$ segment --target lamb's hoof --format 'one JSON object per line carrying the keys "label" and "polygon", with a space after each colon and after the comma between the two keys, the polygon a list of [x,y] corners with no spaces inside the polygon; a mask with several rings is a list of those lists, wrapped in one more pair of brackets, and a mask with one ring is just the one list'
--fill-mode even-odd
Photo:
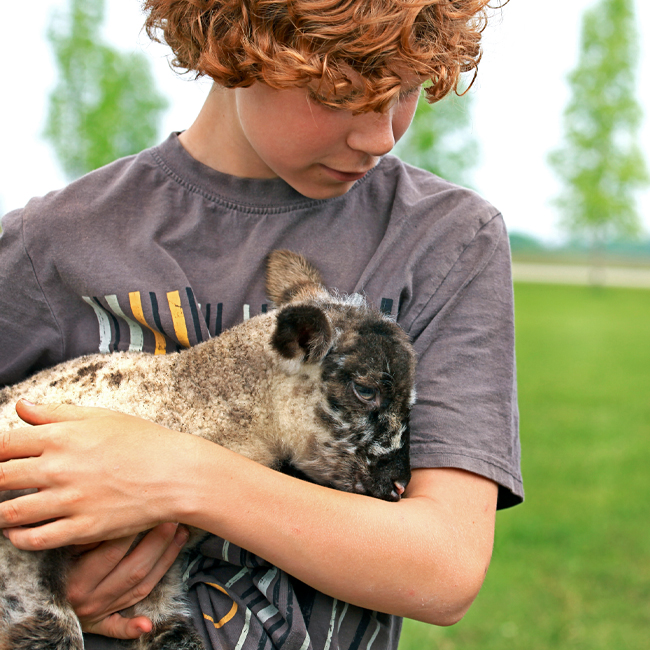
{"label": "lamb's hoof", "polygon": [[141,637],[141,647],[147,650],[205,650],[205,646],[189,620],[182,618],[176,618],[165,622],[159,625],[150,633]]}

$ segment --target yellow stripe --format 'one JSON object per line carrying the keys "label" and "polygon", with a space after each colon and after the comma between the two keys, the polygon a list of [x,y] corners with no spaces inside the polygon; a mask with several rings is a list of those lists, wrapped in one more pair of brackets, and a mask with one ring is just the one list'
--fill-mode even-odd
{"label": "yellow stripe", "polygon": [[181,304],[180,293],[177,291],[167,293],[167,296],[171,314],[173,321],[176,335],[179,341],[183,346],[188,348],[190,347],[184,313]]}
{"label": "yellow stripe", "polygon": [[[212,623],[216,629],[220,628],[231,620],[235,615],[238,610],[238,606],[236,602],[233,601],[233,605],[229,613],[225,615],[222,619],[215,623],[213,618],[206,614],[203,614],[204,618]],[[208,585],[215,588],[225,594],[228,595],[227,591],[219,585],[211,583],[205,583]]]}
{"label": "yellow stripe", "polygon": [[148,328],[154,334],[156,343],[155,354],[166,354],[166,341],[164,336],[159,332],[150,326],[146,321],[143,313],[140,292],[131,292],[129,294],[131,309],[134,316],[140,323]]}

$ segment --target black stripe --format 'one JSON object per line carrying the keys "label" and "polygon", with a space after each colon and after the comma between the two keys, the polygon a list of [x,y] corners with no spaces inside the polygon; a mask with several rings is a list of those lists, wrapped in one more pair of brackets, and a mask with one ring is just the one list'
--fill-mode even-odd
{"label": "black stripe", "polygon": [[[262,627],[261,626],[262,635],[260,638],[257,648],[257,650],[264,650],[266,647],[268,641],[270,641],[270,640],[264,628]],[[273,646],[272,641],[271,643],[271,649]]]}
{"label": "black stripe", "polygon": [[358,627],[353,640],[348,650],[358,650],[359,647],[370,623],[371,619],[371,613],[367,610],[363,610],[363,613],[361,621]]}
{"label": "black stripe", "polygon": [[289,581],[293,589],[294,594],[302,615],[306,629],[308,629],[315,601],[315,590],[296,578],[290,577]]}
{"label": "black stripe", "polygon": [[388,315],[392,315],[393,305],[393,301],[392,299],[382,298],[381,305],[381,310],[384,314]]}
{"label": "black stripe", "polygon": [[152,311],[154,322],[159,332],[166,336],[165,330],[163,328],[160,317],[158,303],[156,295],[154,292],[150,292],[149,294],[152,306]]}
{"label": "black stripe", "polygon": [[[107,313],[111,320],[113,324],[114,328],[114,335],[113,350],[114,352],[118,351],[118,348],[120,340],[120,330],[119,323],[117,319],[113,313],[108,309],[103,306],[97,297],[93,297],[93,300]],[[110,351],[110,345],[109,348]]]}
{"label": "black stripe", "polygon": [[261,313],[266,314],[268,311],[268,304],[264,303],[261,307]]}
{"label": "black stripe", "polygon": [[203,342],[203,336],[202,334],[198,311],[194,295],[192,290],[190,287],[186,287],[186,292],[188,299],[193,320],[197,343]]}
{"label": "black stripe", "polygon": [[222,324],[223,304],[218,302],[217,307],[217,313],[215,325],[215,336],[219,336],[222,332]]}
{"label": "black stripe", "polygon": [[[258,604],[262,602],[267,600],[265,595],[258,590],[257,586],[253,585],[243,593],[242,592],[241,598],[246,601],[246,606],[251,609]],[[254,594],[254,593],[258,594],[251,601],[246,600]]]}
{"label": "black stripe", "polygon": [[[286,618],[287,628],[281,637],[277,640],[276,644],[278,648],[282,647],[286,641],[293,627],[293,607],[294,597],[293,590],[287,579],[288,594],[287,592]],[[280,594],[274,591],[274,601],[278,603]],[[286,579],[283,573],[282,575],[283,579]],[[278,579],[278,584],[281,582]]]}
{"label": "black stripe", "polygon": [[[278,621],[268,628],[268,633],[273,641],[273,636],[283,625],[288,624],[287,629],[284,634],[285,638],[290,628],[291,623],[289,619],[285,620],[283,612],[280,611],[278,606],[280,602],[280,593],[283,576],[282,572],[278,571],[277,577],[275,579],[275,584],[273,590],[272,598],[271,602],[278,610],[280,617]],[[276,648],[280,645],[274,639],[273,643]]]}
{"label": "black stripe", "polygon": [[206,320],[208,331],[211,335],[213,333],[212,332],[210,328],[211,308],[211,304],[207,302],[206,307]]}
{"label": "black stripe", "polygon": [[[280,614],[280,619],[268,629],[267,634],[272,638],[274,633],[286,623],[286,622],[282,617],[281,611]],[[285,633],[285,637],[288,632],[290,628],[287,628],[287,630]],[[276,642],[276,647],[279,647],[280,644]]]}

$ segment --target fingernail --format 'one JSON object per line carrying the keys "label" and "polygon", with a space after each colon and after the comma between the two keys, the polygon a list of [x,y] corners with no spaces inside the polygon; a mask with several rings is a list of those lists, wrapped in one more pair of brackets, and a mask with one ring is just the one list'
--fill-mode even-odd
{"label": "fingernail", "polygon": [[187,528],[183,527],[179,527],[179,528],[174,537],[174,542],[177,546],[182,547],[187,543],[189,536],[189,532]]}
{"label": "fingernail", "polygon": [[26,404],[30,406],[35,406],[37,405],[32,402],[28,401],[27,399],[21,398],[20,402],[21,401]]}

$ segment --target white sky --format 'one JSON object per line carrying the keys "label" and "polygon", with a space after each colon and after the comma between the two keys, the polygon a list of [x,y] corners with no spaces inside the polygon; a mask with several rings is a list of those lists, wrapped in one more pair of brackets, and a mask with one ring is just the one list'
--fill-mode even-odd
{"label": "white sky", "polygon": [[[577,61],[581,15],[596,0],[511,0],[485,33],[483,58],[475,91],[474,132],[481,145],[481,159],[474,179],[481,193],[502,210],[510,229],[528,232],[550,241],[557,240],[556,213],[548,202],[557,193],[558,183],[546,163],[548,152],[562,140],[562,111],[570,96],[564,79]],[[45,32],[51,10],[66,6],[66,0],[38,0],[34,3],[5,2],[2,9],[0,50],[4,79],[0,108],[2,155],[0,159],[0,213],[24,205],[31,196],[42,194],[66,183],[49,146],[41,137],[47,109],[47,95],[56,82],[56,74]],[[107,0],[106,40],[124,50],[140,48],[150,56],[160,89],[166,94],[172,104],[163,121],[161,135],[188,127],[201,106],[210,83],[178,78],[167,66],[165,48],[151,44],[141,30],[140,0]],[[642,133],[642,145],[650,165],[650,1],[637,0],[638,24],[643,33],[638,96],[647,114]],[[646,229],[650,233],[650,191],[641,196],[640,206]]]}

